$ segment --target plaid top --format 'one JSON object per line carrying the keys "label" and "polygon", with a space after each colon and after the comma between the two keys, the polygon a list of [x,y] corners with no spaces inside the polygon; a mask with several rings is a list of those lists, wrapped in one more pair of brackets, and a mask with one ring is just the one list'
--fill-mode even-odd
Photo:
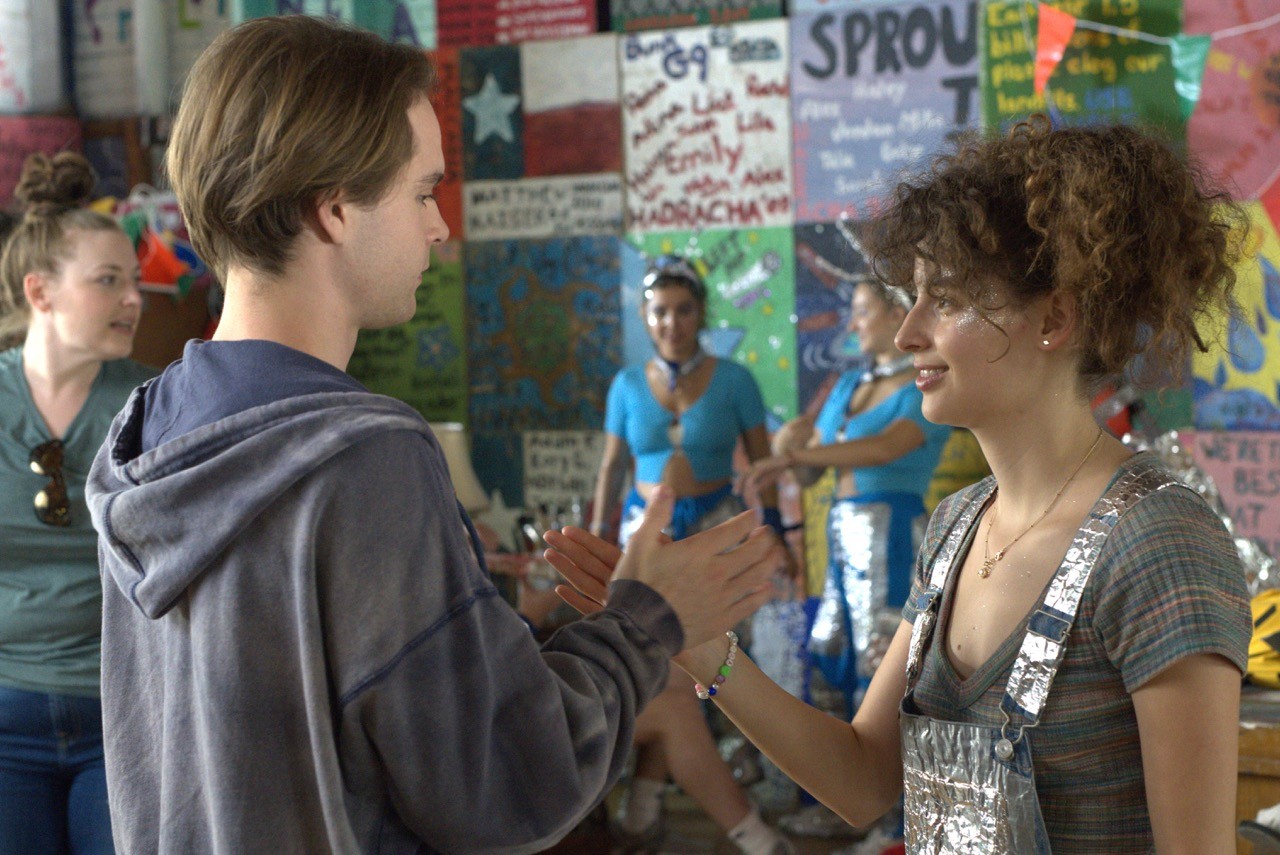
{"label": "plaid top", "polygon": [[[1235,547],[1215,513],[1191,490],[1173,486],[1143,498],[1121,517],[1104,545],[1082,599],[1064,659],[1038,727],[1028,730],[1040,803],[1054,855],[1073,853],[1150,853],[1152,835],[1146,803],[1139,735],[1131,693],[1180,658],[1203,653],[1221,654],[1244,672],[1251,629],[1248,594]],[[962,681],[945,655],[945,644],[929,644],[913,698],[923,714],[936,719],[998,726],[1002,720],[999,706],[1026,628],[1026,618],[980,669]],[[945,499],[932,516],[903,619],[915,621],[913,604],[931,573],[923,564],[956,521],[977,485]],[[935,639],[946,636],[957,573],[952,573],[942,599]],[[974,538],[977,516],[957,560],[961,562]]]}

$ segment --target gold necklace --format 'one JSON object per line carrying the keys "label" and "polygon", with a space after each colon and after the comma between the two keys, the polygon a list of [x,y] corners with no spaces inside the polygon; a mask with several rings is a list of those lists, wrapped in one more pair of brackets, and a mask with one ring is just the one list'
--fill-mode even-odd
{"label": "gold necklace", "polygon": [[989,542],[991,530],[994,525],[994,506],[991,512],[984,543],[984,562],[977,572],[979,577],[984,579],[989,577],[993,568],[1019,540],[1047,516],[1063,493],[1071,483],[1095,450],[1101,439],[1103,432],[1100,427],[1097,436],[1084,456],[1040,515],[1008,544],[993,555],[989,555]]}

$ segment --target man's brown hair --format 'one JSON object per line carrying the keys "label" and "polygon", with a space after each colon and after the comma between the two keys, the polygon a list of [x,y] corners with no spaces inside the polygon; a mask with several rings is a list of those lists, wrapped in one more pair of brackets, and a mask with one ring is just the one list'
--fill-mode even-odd
{"label": "man's brown hair", "polygon": [[232,263],[272,276],[282,274],[308,206],[339,189],[358,205],[376,203],[413,154],[413,136],[406,112],[419,99],[429,96],[436,76],[430,59],[416,47],[390,44],[371,33],[323,19],[298,15],[251,20],[220,35],[200,56],[188,76],[167,155],[167,170],[197,253],[222,279]]}

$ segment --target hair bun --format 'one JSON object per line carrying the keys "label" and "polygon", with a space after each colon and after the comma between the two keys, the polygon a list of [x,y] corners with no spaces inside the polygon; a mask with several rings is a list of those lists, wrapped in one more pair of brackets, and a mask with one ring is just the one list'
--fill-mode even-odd
{"label": "hair bun", "polygon": [[54,216],[67,210],[85,206],[91,201],[96,177],[90,164],[81,154],[65,151],[50,157],[39,152],[27,156],[14,195],[28,216]]}

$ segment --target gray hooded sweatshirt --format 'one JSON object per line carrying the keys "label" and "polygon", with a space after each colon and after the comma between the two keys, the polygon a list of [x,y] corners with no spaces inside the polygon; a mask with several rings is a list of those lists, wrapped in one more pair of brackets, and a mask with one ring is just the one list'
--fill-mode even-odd
{"label": "gray hooded sweatshirt", "polygon": [[[149,387],[141,388],[118,416],[90,474],[88,490],[104,574],[103,699],[107,775],[116,844],[120,853],[290,853],[533,852],[564,836],[609,790],[625,763],[636,714],[664,684],[668,658],[682,647],[679,622],[662,597],[640,582],[614,582],[608,609],[562,630],[541,648],[480,567],[469,522],[456,504],[442,453],[423,418],[399,401],[359,391],[304,394],[247,409],[141,450]],[[182,381],[180,363],[158,381]]]}

